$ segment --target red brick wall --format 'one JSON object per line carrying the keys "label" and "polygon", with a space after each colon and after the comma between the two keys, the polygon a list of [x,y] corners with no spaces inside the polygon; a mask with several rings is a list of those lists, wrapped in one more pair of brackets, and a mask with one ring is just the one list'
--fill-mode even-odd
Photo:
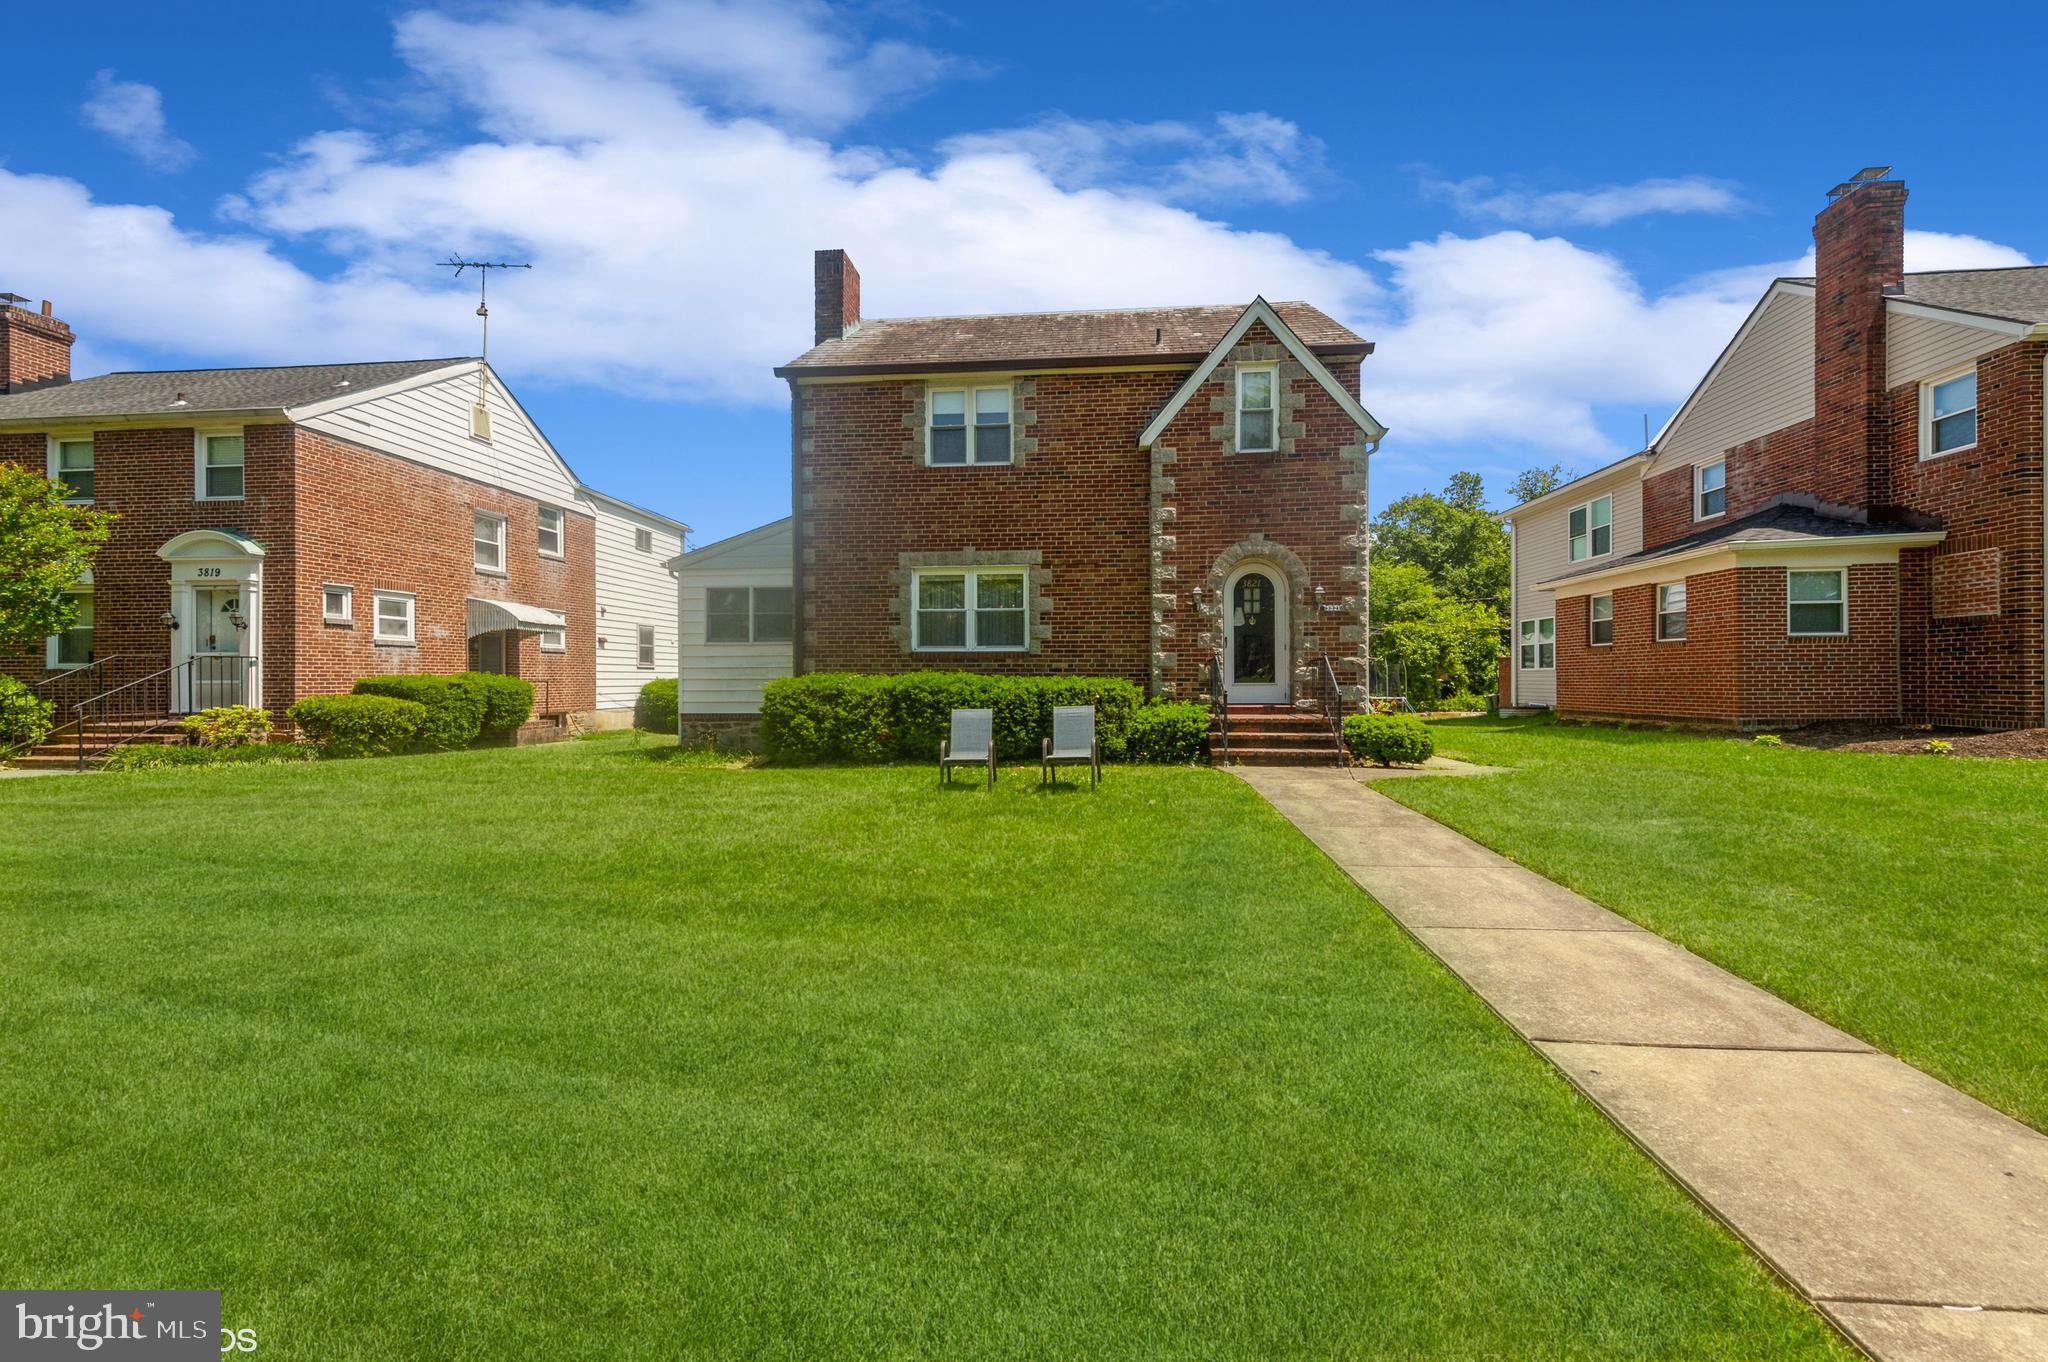
{"label": "red brick wall", "polygon": [[1815,220],[1816,270],[1814,456],[1806,471],[1806,491],[1825,501],[1858,506],[1885,501],[1881,475],[1885,428],[1884,395],[1885,361],[1884,287],[1903,278],[1903,220],[1907,191],[1903,182],[1885,181],[1870,184],[1834,200]]}
{"label": "red brick wall", "polygon": [[70,375],[70,351],[75,338],[69,327],[57,319],[0,304],[0,393],[34,387],[55,380],[67,380]]}
{"label": "red brick wall", "polygon": [[1849,632],[1843,637],[1790,636],[1787,624],[1787,573],[1783,567],[1745,567],[1737,571],[1740,598],[1741,650],[1739,722],[1757,728],[1832,719],[1896,722],[1900,717],[1898,571],[1892,564],[1850,567],[1848,584]]}
{"label": "red brick wall", "polygon": [[1666,469],[1643,481],[1644,547],[1648,549],[1755,511],[1772,498],[1786,492],[1813,492],[1809,470],[1814,466],[1816,429],[1810,419],[1725,450],[1727,512],[1713,522],[1696,522],[1693,518],[1694,467]]}

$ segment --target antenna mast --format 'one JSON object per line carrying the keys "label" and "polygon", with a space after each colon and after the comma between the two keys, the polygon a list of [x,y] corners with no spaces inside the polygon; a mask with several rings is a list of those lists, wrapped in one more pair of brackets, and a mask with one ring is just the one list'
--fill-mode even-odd
{"label": "antenna mast", "polygon": [[485,401],[485,376],[488,359],[488,324],[487,281],[491,270],[522,269],[531,270],[531,263],[495,262],[465,259],[452,254],[446,261],[440,263],[439,267],[453,268],[458,279],[463,269],[475,269],[479,276],[479,305],[475,313],[481,320],[482,334],[478,373],[478,403]]}

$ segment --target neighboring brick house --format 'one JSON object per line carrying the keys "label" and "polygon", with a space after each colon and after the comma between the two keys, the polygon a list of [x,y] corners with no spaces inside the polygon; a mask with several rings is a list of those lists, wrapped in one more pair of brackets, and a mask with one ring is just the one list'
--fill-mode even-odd
{"label": "neighboring brick house", "polygon": [[891,672],[930,668],[1126,677],[1159,695],[1206,696],[1206,663],[1215,658],[1233,703],[1308,704],[1325,655],[1346,687],[1365,682],[1367,458],[1384,432],[1358,401],[1360,365],[1373,346],[1306,303],[899,319],[862,318],[858,275],[842,251],[816,253],[814,347],[775,372],[790,382],[793,411],[794,670]]}
{"label": "neighboring brick house", "polygon": [[2044,414],[2048,385],[2048,267],[1906,273],[1903,264],[1905,186],[1873,170],[1838,188],[1815,223],[1816,277],[1775,280],[1714,366],[1648,449],[1505,513],[1513,529],[1513,650],[1504,669],[1504,703],[1554,707],[1562,716],[1672,720],[1752,728],[1846,719],[2004,729],[2048,723],[2043,680]]}
{"label": "neighboring brick house", "polygon": [[[279,713],[305,695],[345,691],[364,674],[495,670],[533,679],[542,713],[584,716],[609,700],[597,688],[601,643],[637,660],[647,676],[674,674],[672,597],[662,588],[605,599],[599,583],[630,579],[637,564],[607,572],[606,555],[645,558],[637,575],[667,583],[660,564],[680,547],[682,525],[585,489],[494,373],[476,359],[128,373],[69,381],[70,330],[47,313],[0,306],[0,458],[44,472],[118,518],[85,583],[78,625],[34,655],[0,659],[0,668],[69,703],[128,684],[165,716],[221,703],[259,703]],[[667,648],[633,637],[629,616],[658,625]]]}

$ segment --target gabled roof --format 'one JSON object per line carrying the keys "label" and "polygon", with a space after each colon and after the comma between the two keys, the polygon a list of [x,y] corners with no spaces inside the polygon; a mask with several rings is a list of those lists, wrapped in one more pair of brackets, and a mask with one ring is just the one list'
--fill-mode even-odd
{"label": "gabled roof", "polygon": [[[2048,265],[2032,265],[1961,270],[1909,272],[1904,275],[1900,291],[1887,295],[1888,299],[1973,316],[2033,325],[2048,324]],[[1786,280],[1811,288],[1815,280],[1807,276]]]}
{"label": "gabled roof", "polygon": [[185,416],[213,412],[277,411],[367,391],[477,361],[456,357],[375,362],[272,367],[118,372],[0,396],[0,421],[90,419],[157,414]]}
{"label": "gabled roof", "polygon": [[1493,518],[1497,521],[1511,520],[1517,515],[1546,505],[1576,492],[1590,491],[1590,484],[1635,465],[1646,465],[1654,457],[1649,450],[1634,453],[1561,484],[1550,491],[1495,514]]}
{"label": "gabled roof", "polygon": [[[1082,367],[1154,362],[1166,365],[1196,363],[1209,354],[1244,309],[1231,305],[863,320],[844,337],[827,340],[774,371],[778,376],[791,377],[1068,366]],[[1369,354],[1373,345],[1304,301],[1272,304],[1310,352],[1320,355]]]}
{"label": "gabled roof", "polygon": [[765,524],[689,550],[669,563],[692,569],[742,547],[789,532],[793,525],[793,517],[787,516]]}
{"label": "gabled roof", "polygon": [[1260,296],[1244,309],[1140,435],[1138,447],[1149,449],[1190,399],[1207,382],[1231,350],[1255,323],[1263,323],[1362,431],[1369,445],[1376,444],[1387,432],[1340,383],[1275,308]]}
{"label": "gabled roof", "polygon": [[679,535],[687,535],[692,528],[685,523],[661,513],[603,492],[579,482],[577,486],[578,493],[623,511],[650,519],[675,532]]}

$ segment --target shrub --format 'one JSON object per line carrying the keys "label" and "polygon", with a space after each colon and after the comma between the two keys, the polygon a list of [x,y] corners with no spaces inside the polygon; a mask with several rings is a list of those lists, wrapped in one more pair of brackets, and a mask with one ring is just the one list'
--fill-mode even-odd
{"label": "shrub", "polygon": [[1492,706],[1492,697],[1472,692],[1464,692],[1446,696],[1439,701],[1439,708],[1447,711],[1470,712],[1488,712]]}
{"label": "shrub", "polygon": [[234,705],[208,709],[185,717],[180,724],[181,729],[203,747],[233,748],[268,742],[273,728],[272,717],[269,710],[247,706]]}
{"label": "shrub", "polygon": [[814,673],[803,676],[773,680],[765,687],[761,715],[761,733],[764,749],[772,760],[805,763],[829,760],[868,762],[880,760],[891,752],[890,708],[888,684],[891,678],[847,673]]}
{"label": "shrub", "polygon": [[1210,714],[1206,705],[1189,702],[1162,702],[1139,707],[1130,717],[1125,755],[1131,760],[1167,764],[1185,764],[1197,760],[1210,728]]}
{"label": "shrub", "polygon": [[1946,740],[1932,738],[1927,740],[1924,746],[1924,751],[1930,754],[1938,755],[1949,754],[1953,752],[1953,744]]}
{"label": "shrub", "polygon": [[516,732],[532,716],[535,691],[532,683],[518,677],[494,673],[466,672],[449,678],[481,694],[484,707],[479,733],[484,737],[505,738]]}
{"label": "shrub", "polygon": [[1368,714],[1350,716],[1343,724],[1344,743],[1353,755],[1387,767],[1399,763],[1418,764],[1429,759],[1434,753],[1434,740],[1420,717],[1401,714]]}
{"label": "shrub", "polygon": [[1770,733],[1758,733],[1753,740],[1754,745],[1774,747],[1782,745],[1782,739],[1779,735]]}
{"label": "shrub", "polygon": [[676,678],[651,680],[640,689],[634,722],[636,727],[662,733],[674,733],[678,731],[679,688]]}
{"label": "shrub", "polygon": [[33,694],[27,685],[10,677],[0,676],[0,755],[36,746],[47,736],[53,725],[55,705]]}
{"label": "shrub", "polygon": [[1097,741],[1106,760],[1124,756],[1128,725],[1144,700],[1138,687],[1123,679],[1079,677],[1006,677],[957,672],[926,671],[884,676],[823,672],[771,682],[763,699],[761,738],[768,756],[779,761],[874,761],[892,757],[920,761],[935,758],[955,708],[990,708],[999,757],[1011,760],[1036,759],[1056,706],[1093,704],[1097,712]]}
{"label": "shrub", "polygon": [[210,746],[134,744],[117,749],[106,758],[102,768],[111,771],[130,771],[155,769],[275,764],[309,761],[320,755],[316,748],[305,744],[264,742],[233,746]]}
{"label": "shrub", "polygon": [[394,675],[362,678],[353,686],[353,694],[409,701],[423,706],[427,713],[415,739],[422,748],[443,750],[465,747],[478,738],[483,730],[486,706],[484,688],[470,684],[468,676],[412,675]]}
{"label": "shrub", "polygon": [[354,694],[341,696],[312,696],[298,701],[288,712],[292,720],[320,749],[323,756],[338,757],[387,755],[406,751],[414,745],[429,722],[431,711],[424,703],[374,694]]}

